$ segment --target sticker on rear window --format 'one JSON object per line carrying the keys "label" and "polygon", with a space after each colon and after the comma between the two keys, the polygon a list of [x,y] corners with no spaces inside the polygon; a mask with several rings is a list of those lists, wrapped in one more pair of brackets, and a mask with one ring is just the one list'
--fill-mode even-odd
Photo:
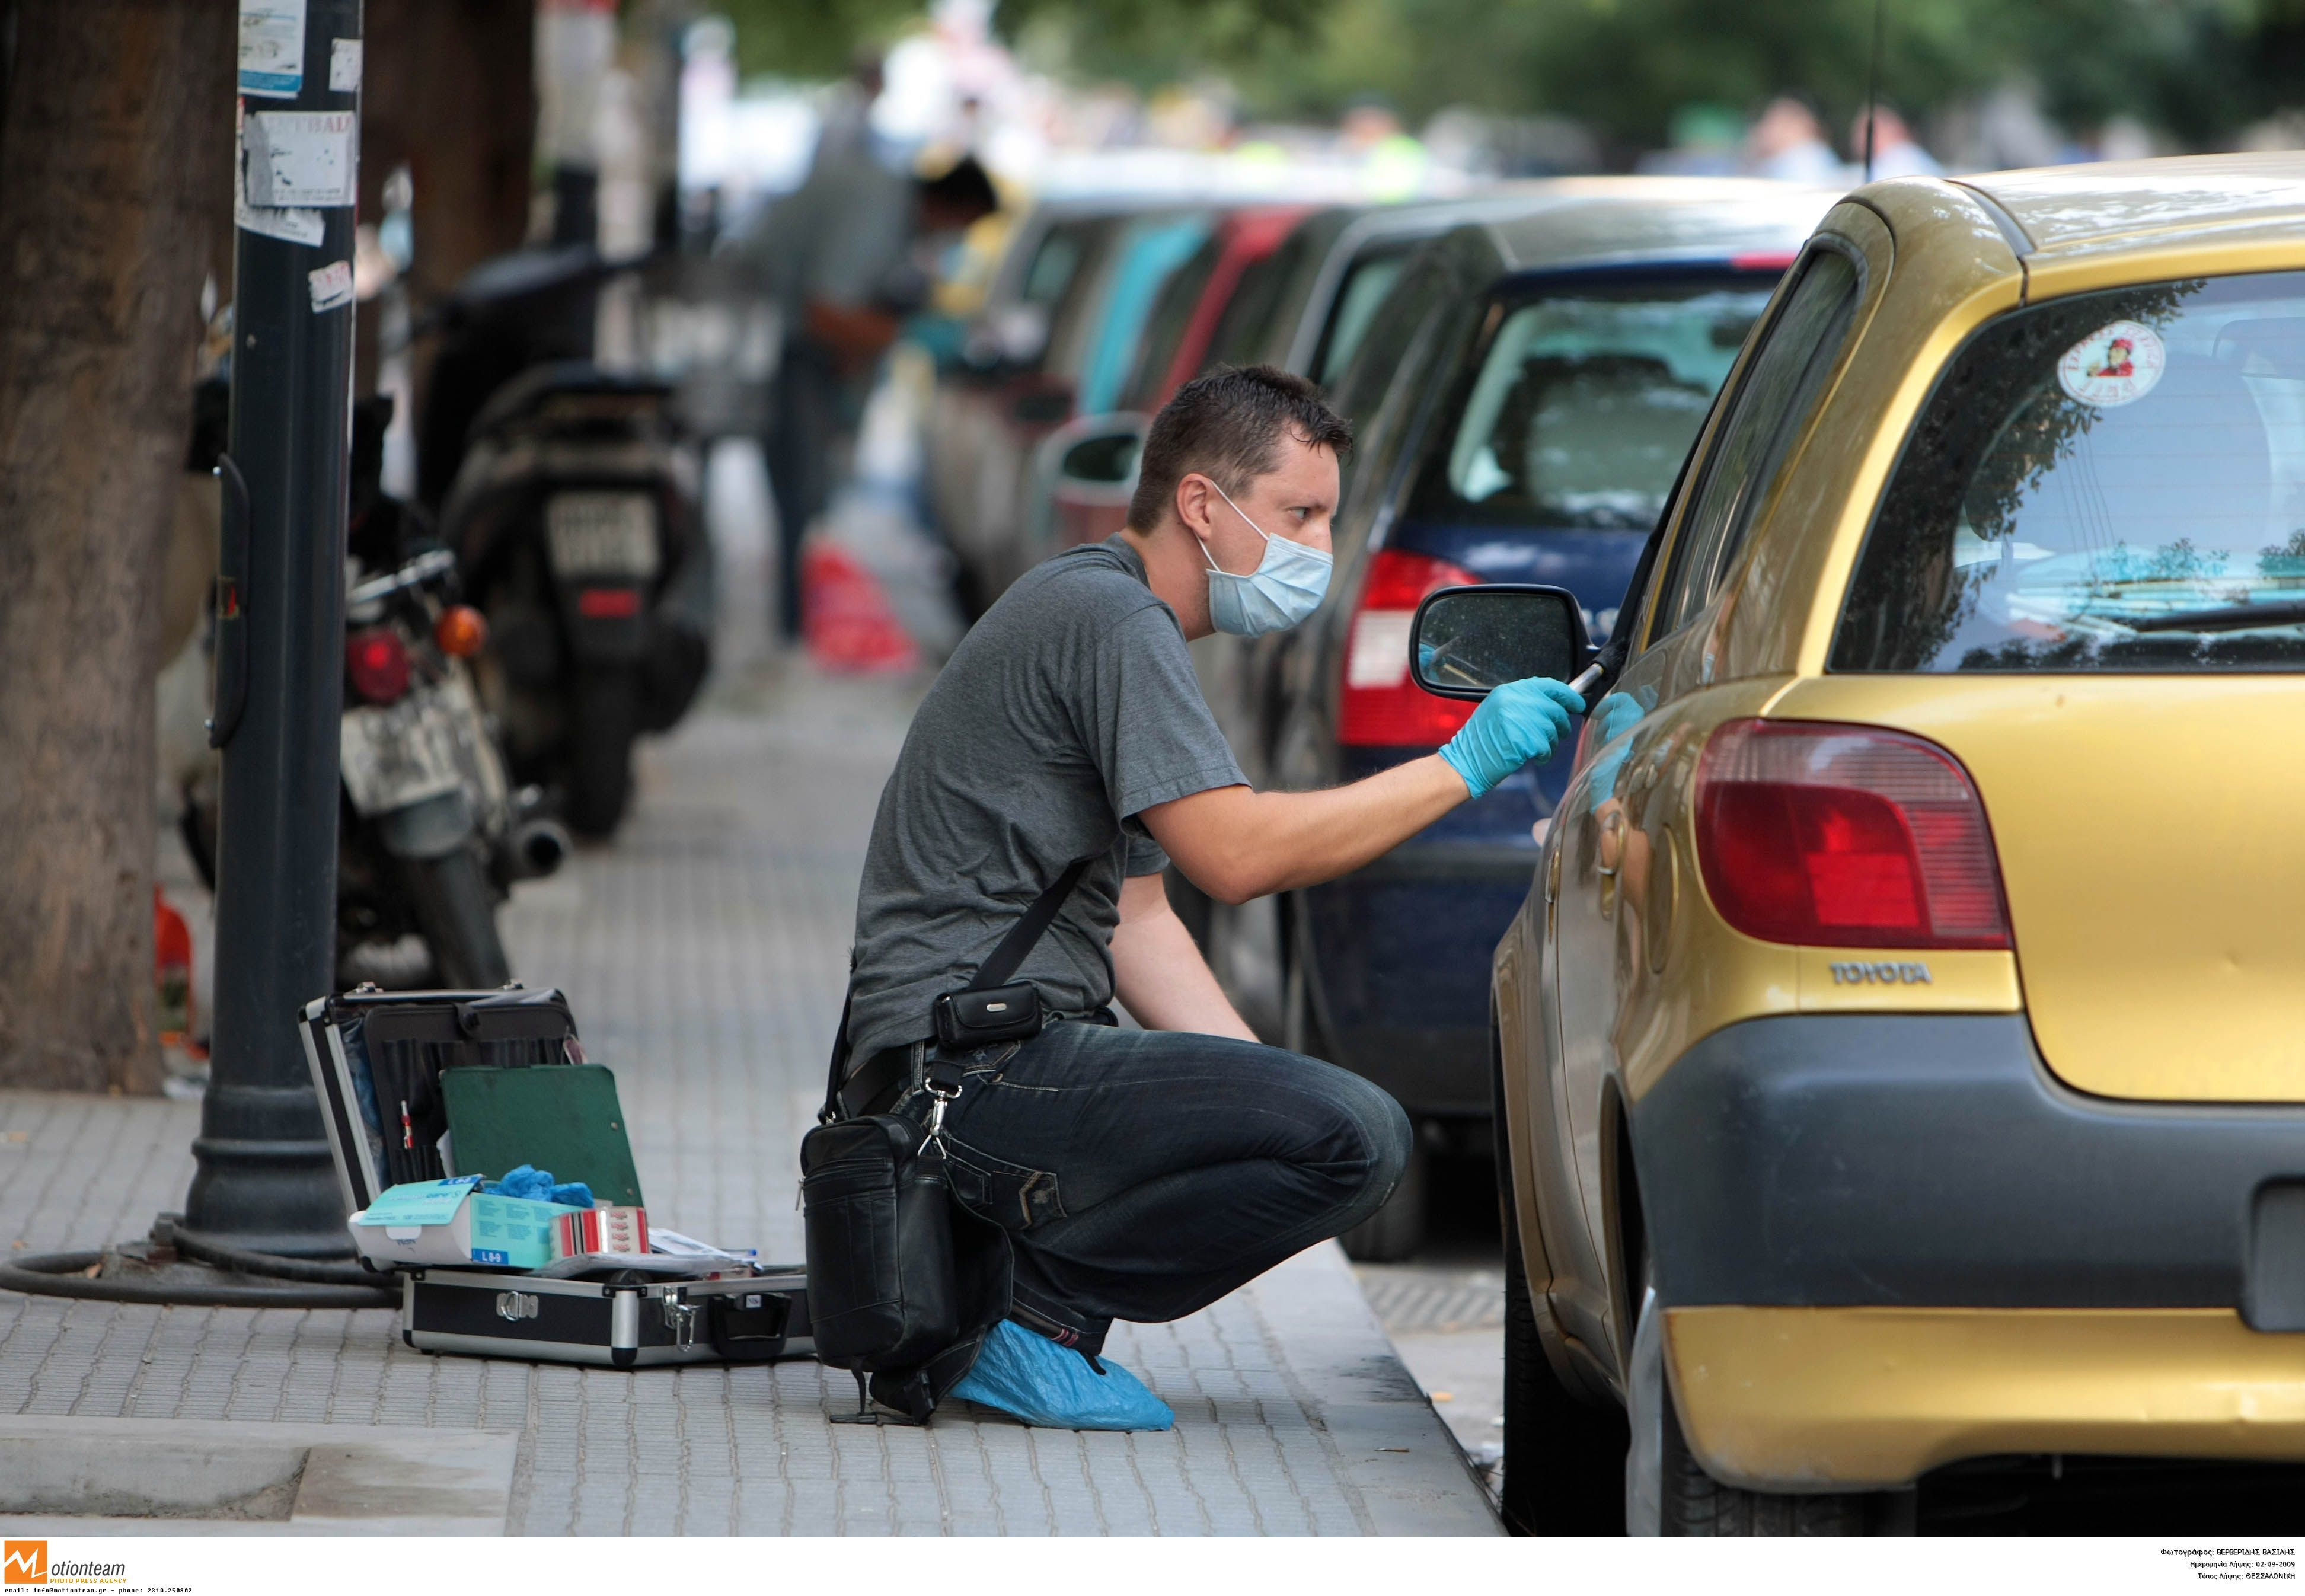
{"label": "sticker on rear window", "polygon": [[2080,402],[2107,408],[2127,404],[2145,396],[2158,384],[2165,366],[2165,347],[2157,333],[2139,322],[2124,319],[2108,323],[2067,351],[2058,363],[2059,381],[2066,393]]}

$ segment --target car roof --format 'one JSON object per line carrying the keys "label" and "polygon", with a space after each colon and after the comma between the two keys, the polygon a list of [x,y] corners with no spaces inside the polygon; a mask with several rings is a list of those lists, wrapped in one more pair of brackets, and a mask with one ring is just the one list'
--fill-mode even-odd
{"label": "car roof", "polygon": [[2294,231],[2305,217],[2305,152],[2285,151],[2165,158],[2011,171],[1962,177],[1958,184],[1985,196],[2008,214],[2037,251],[2079,250],[2110,252],[2185,243],[2213,232],[2220,236]]}
{"label": "car roof", "polygon": [[1507,271],[1517,274],[1623,263],[1729,259],[1742,255],[1792,255],[1840,197],[1838,190],[1755,179],[1630,177],[1553,180],[1529,185],[1527,209],[1510,218],[1488,222],[1484,227]]}

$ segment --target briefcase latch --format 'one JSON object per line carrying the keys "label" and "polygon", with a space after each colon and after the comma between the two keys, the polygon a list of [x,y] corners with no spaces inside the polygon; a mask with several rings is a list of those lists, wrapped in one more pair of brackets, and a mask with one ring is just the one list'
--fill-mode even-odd
{"label": "briefcase latch", "polygon": [[515,1322],[523,1319],[534,1320],[540,1316],[540,1299],[536,1295],[506,1290],[496,1295],[496,1311],[499,1317],[509,1322]]}
{"label": "briefcase latch", "polygon": [[685,1349],[693,1346],[697,1309],[686,1301],[682,1294],[668,1293],[659,1299],[665,1328],[671,1337],[676,1347]]}

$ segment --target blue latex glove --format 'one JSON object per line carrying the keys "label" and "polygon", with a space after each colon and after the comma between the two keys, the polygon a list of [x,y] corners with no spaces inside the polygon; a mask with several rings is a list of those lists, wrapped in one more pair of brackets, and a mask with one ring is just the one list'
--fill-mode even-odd
{"label": "blue latex glove", "polygon": [[1591,802],[1596,806],[1614,796],[1618,776],[1633,746],[1629,740],[1617,742],[1620,735],[1644,718],[1646,711],[1636,699],[1624,693],[1612,693],[1605,697],[1595,709],[1593,721],[1595,746],[1603,749],[1593,764],[1590,780]]}
{"label": "blue latex glove", "polygon": [[510,1171],[499,1180],[484,1184],[482,1190],[489,1194],[538,1201],[548,1201],[552,1181],[549,1173],[537,1170],[532,1166],[524,1164]]}
{"label": "blue latex glove", "polygon": [[500,1181],[488,1183],[481,1188],[487,1193],[554,1203],[589,1210],[596,1205],[586,1183],[555,1183],[551,1174],[524,1164],[512,1170]]}
{"label": "blue latex glove", "polygon": [[1528,761],[1547,760],[1569,728],[1571,716],[1585,711],[1584,700],[1562,683],[1547,678],[1531,678],[1499,685],[1482,700],[1469,721],[1439,752],[1464,779],[1473,798],[1480,798]]}
{"label": "blue latex glove", "polygon": [[1082,1430],[1168,1430],[1174,1425],[1174,1412],[1128,1371],[1108,1359],[1092,1360],[1006,1319],[989,1333],[974,1367],[948,1395],[995,1408],[1038,1427]]}

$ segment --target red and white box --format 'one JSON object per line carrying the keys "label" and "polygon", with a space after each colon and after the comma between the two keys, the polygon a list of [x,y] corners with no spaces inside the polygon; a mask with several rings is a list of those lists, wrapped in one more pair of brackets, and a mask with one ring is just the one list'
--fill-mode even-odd
{"label": "red and white box", "polygon": [[561,1214],[555,1224],[555,1260],[592,1253],[647,1254],[651,1249],[645,1210],[635,1206],[599,1206],[592,1209]]}

